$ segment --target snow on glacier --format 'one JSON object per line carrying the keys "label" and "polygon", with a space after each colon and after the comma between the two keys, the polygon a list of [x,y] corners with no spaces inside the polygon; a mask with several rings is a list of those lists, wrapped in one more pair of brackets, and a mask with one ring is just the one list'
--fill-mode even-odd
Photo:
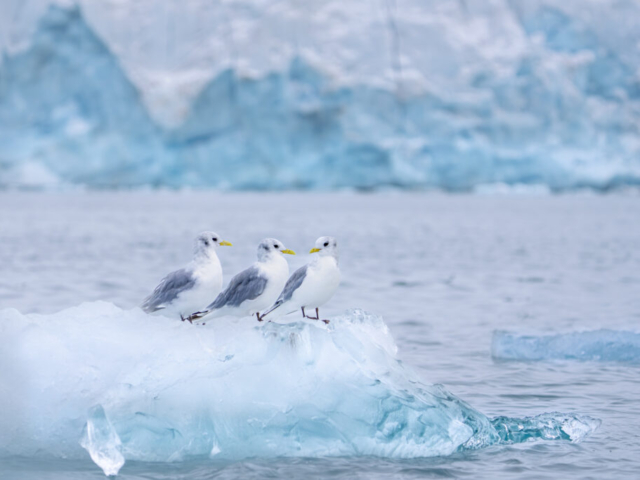
{"label": "snow on glacier", "polygon": [[498,444],[518,443],[537,439],[579,441],[599,426],[599,421],[585,416],[554,413],[525,418],[488,418],[440,386],[426,384],[397,358],[396,345],[383,319],[356,309],[332,319],[329,325],[311,323],[260,324],[250,319],[199,326],[144,314],[140,309],[123,310],[107,302],[85,303],[52,315],[24,315],[13,309],[0,311],[0,360],[3,366],[0,383],[0,455],[50,455],[78,459],[88,454],[108,474],[116,474],[126,460],[175,461],[196,457],[230,459],[253,457],[370,455],[401,458],[431,457]]}
{"label": "snow on glacier", "polygon": [[497,359],[504,360],[537,361],[546,360],[567,360],[640,363],[640,334],[628,331],[617,331],[605,329],[600,330],[549,335],[518,335],[502,331],[494,332],[492,343],[492,356]]}
{"label": "snow on glacier", "polygon": [[154,2],[117,3],[84,1],[79,8],[48,6],[45,0],[29,0],[24,8],[8,8],[2,19],[9,34],[0,35],[4,53],[0,67],[0,186],[37,185],[41,176],[30,176],[30,171],[47,171],[46,178],[101,187],[148,185],[213,187],[242,189],[376,187],[472,189],[485,184],[543,185],[553,190],[586,187],[604,189],[640,182],[640,82],[638,70],[640,35],[632,20],[640,15],[636,2],[570,2],[495,0],[478,4],[445,1],[366,4],[333,1],[308,3],[304,9],[287,0],[270,9],[253,0],[228,2],[213,6],[194,0],[156,7]]}

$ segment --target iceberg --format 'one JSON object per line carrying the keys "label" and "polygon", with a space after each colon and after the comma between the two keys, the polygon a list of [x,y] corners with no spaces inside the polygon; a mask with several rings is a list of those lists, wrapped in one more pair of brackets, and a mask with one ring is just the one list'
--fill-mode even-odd
{"label": "iceberg", "polygon": [[[640,185],[640,82],[637,75],[639,33],[630,19],[640,15],[637,2],[626,0],[609,9],[606,2],[495,1],[479,4],[408,1],[383,10],[336,0],[311,4],[314,14],[305,14],[290,0],[271,10],[252,0],[208,4],[190,0],[186,9],[158,9],[152,0],[131,3],[81,2],[82,7],[49,6],[35,26],[8,24],[20,40],[20,49],[6,44],[0,64],[0,188],[51,188],[52,181],[100,187],[168,186],[231,189],[372,189],[385,187],[461,191],[488,191],[482,186],[503,185],[549,191],[589,188],[601,190]],[[176,16],[191,28],[165,32]]]}
{"label": "iceberg", "polygon": [[492,343],[492,355],[494,359],[524,361],[561,360],[596,361],[607,362],[640,363],[640,334],[627,331],[602,330],[551,335],[518,335],[502,331],[494,332]]}
{"label": "iceberg", "polygon": [[234,459],[265,457],[376,456],[398,458],[434,457],[494,445],[518,443],[540,439],[579,442],[598,427],[599,420],[576,414],[549,413],[527,418],[498,417],[492,420],[437,385],[428,385],[397,358],[397,346],[382,318],[356,309],[331,319],[329,326],[310,322],[258,324],[249,319],[196,326],[163,317],[150,317],[138,309],[123,310],[107,302],[86,303],[51,315],[24,315],[13,309],[0,311],[0,360],[4,366],[0,380],[0,456],[50,455],[67,458],[81,458],[89,454],[108,476],[116,473],[126,460],[153,461],[179,461],[194,458]]}

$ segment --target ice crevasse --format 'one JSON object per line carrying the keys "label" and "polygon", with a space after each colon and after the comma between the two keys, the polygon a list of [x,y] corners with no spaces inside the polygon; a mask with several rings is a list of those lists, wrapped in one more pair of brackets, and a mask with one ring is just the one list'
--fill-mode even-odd
{"label": "ice crevasse", "polygon": [[527,418],[498,417],[490,419],[441,387],[424,383],[415,372],[397,359],[397,348],[382,318],[355,309],[332,319],[330,325],[306,323],[256,325],[254,321],[222,322],[204,327],[193,326],[162,317],[151,317],[138,310],[123,310],[109,303],[87,303],[52,315],[24,315],[13,309],[0,311],[0,361],[3,366],[0,381],[0,456],[50,455],[68,458],[86,458],[87,453],[109,475],[117,473],[126,460],[171,461],[208,457],[230,459],[253,457],[298,456],[307,457],[369,455],[398,458],[441,456],[464,450],[540,439],[578,442],[600,425],[597,419],[574,414],[549,413]]}

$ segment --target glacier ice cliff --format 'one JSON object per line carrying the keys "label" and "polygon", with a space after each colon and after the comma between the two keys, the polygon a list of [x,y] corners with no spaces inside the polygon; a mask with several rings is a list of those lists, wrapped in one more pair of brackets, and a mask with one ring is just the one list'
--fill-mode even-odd
{"label": "glacier ice cliff", "polygon": [[[408,2],[365,6],[335,1],[309,3],[310,16],[288,1],[269,11],[253,0],[233,1],[213,7],[191,0],[179,11],[156,9],[152,1],[114,7],[107,2],[80,2],[84,9],[49,6],[19,50],[6,48],[0,66],[0,186],[50,186],[62,182],[100,187],[185,186],[239,189],[430,188],[465,191],[484,185],[544,185],[553,191],[589,187],[603,190],[640,183],[640,78],[637,70],[640,36],[631,19],[640,15],[636,2],[576,2],[496,0],[471,5],[466,2]],[[176,32],[155,31],[168,23],[159,10],[193,26]],[[147,28],[125,28],[143,19]],[[169,106],[178,97],[180,108]]]}
{"label": "glacier ice cliff", "polygon": [[23,315],[12,309],[0,311],[0,357],[3,367],[0,382],[0,455],[51,455],[74,459],[88,455],[108,474],[116,473],[126,460],[177,461],[195,457],[229,459],[284,456],[339,456],[368,455],[402,458],[441,456],[465,450],[544,439],[578,442],[598,427],[600,421],[582,415],[553,413],[526,418],[489,418],[437,385],[428,385],[396,358],[397,348],[383,319],[356,309],[334,318],[328,326],[306,323],[257,325],[255,321],[220,322],[202,327],[144,314],[140,309],[124,310],[106,302],[87,303],[52,315]]}
{"label": "glacier ice cliff", "polygon": [[51,177],[69,182],[101,186],[125,185],[143,178],[153,182],[149,176],[161,153],[157,130],[140,101],[138,92],[124,74],[116,59],[85,23],[79,10],[51,7],[35,34],[27,51],[3,58],[0,68],[0,173],[0,183],[28,183],[34,175],[39,179]]}
{"label": "glacier ice cliff", "polygon": [[618,331],[603,329],[599,330],[551,335],[517,335],[501,331],[494,332],[492,343],[492,355],[495,359],[524,361],[561,360],[596,361],[611,362],[640,363],[640,334],[628,331]]}

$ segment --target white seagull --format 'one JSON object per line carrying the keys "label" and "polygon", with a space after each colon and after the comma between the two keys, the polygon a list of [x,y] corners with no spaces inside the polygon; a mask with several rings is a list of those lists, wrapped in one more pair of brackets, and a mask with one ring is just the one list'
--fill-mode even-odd
{"label": "white seagull", "polygon": [[[340,283],[340,271],[338,267],[338,249],[336,239],[329,236],[319,237],[310,253],[319,253],[314,260],[294,272],[288,280],[282,292],[275,303],[261,315],[262,319],[280,307],[283,316],[301,309],[303,318],[319,320],[319,307],[325,304],[335,293]],[[305,314],[305,309],[315,309],[316,316],[312,317]],[[322,322],[329,323],[328,319]]]}
{"label": "white seagull", "polygon": [[146,313],[156,313],[173,316],[179,316],[184,321],[188,315],[207,304],[212,295],[216,295],[222,290],[223,276],[221,265],[216,252],[217,246],[232,246],[229,242],[221,240],[218,234],[214,232],[203,232],[195,239],[194,258],[185,268],[172,272],[163,278],[152,294],[145,299],[141,307]]}
{"label": "white seagull", "polygon": [[289,271],[288,263],[281,254],[287,254],[296,255],[293,251],[285,248],[281,241],[271,238],[266,238],[259,244],[257,253],[258,261],[232,278],[226,289],[203,311],[196,311],[187,319],[191,321],[207,316],[212,319],[223,316],[229,316],[240,317],[256,315],[258,320],[262,322],[262,317],[259,312],[273,302],[285,284]]}

